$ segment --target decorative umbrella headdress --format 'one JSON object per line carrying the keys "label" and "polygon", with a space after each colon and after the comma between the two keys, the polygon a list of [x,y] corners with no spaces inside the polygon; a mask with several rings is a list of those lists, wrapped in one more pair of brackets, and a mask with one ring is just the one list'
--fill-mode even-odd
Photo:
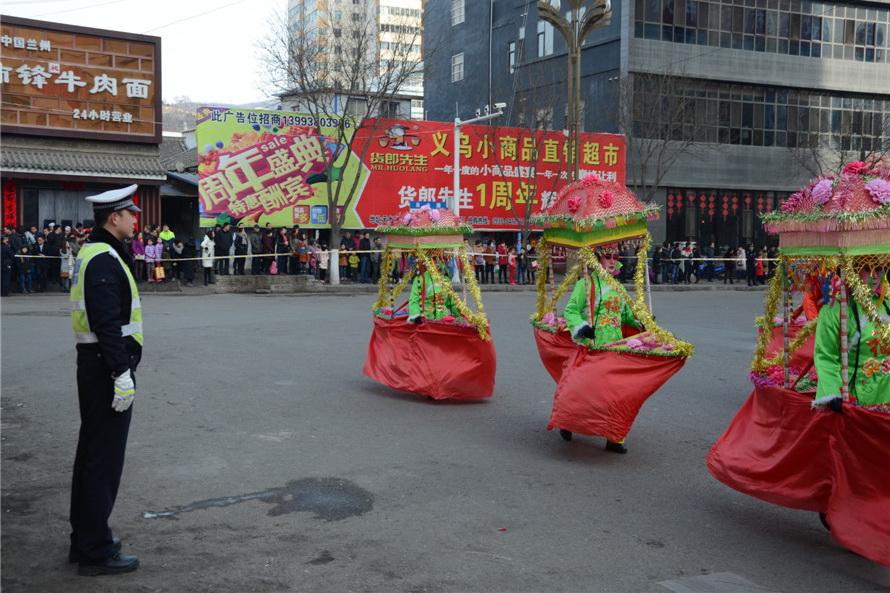
{"label": "decorative umbrella headdress", "polygon": [[548,243],[577,248],[588,246],[600,247],[624,241],[648,239],[647,221],[659,219],[658,205],[641,203],[632,192],[620,184],[603,180],[596,175],[589,175],[579,181],[563,188],[558,194],[556,199],[542,214],[533,218],[533,222],[544,227],[544,235]]}
{"label": "decorative umbrella headdress", "polygon": [[[757,320],[762,323],[776,318],[780,301],[784,303],[783,326],[789,327],[791,290],[807,291],[816,278],[824,288],[821,293],[826,301],[852,298],[878,329],[881,345],[890,348],[890,326],[881,316],[871,297],[873,289],[860,280],[859,272],[863,269],[880,269],[885,272],[879,280],[883,287],[881,299],[888,297],[887,269],[890,264],[890,170],[858,161],[846,165],[840,174],[831,174],[817,178],[788,198],[777,211],[761,215],[766,231],[779,236],[780,266],[770,285],[765,317]],[[793,342],[786,341],[783,351],[770,360],[765,357],[770,333],[762,331],[752,367],[752,372],[762,374],[779,365],[785,366],[785,387],[789,384],[788,359],[815,332],[816,320],[810,320],[797,334]]]}

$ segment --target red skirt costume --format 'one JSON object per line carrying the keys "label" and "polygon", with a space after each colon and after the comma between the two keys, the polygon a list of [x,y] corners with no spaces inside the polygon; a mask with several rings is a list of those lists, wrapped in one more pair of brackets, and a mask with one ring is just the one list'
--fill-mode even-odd
{"label": "red skirt costume", "polygon": [[[454,291],[442,263],[456,257],[458,269],[471,270],[462,234],[472,232],[472,228],[463,224],[448,210],[432,210],[426,208],[403,215],[404,225],[380,227],[376,231],[390,235],[382,259],[381,270],[389,270],[409,252],[417,265],[412,269],[405,269],[400,281],[392,290],[388,290],[388,274],[381,273],[379,298],[374,308],[373,329],[363,370],[364,374],[391,388],[427,396],[434,399],[480,399],[492,397],[497,367],[495,350],[474,273],[464,274],[463,283],[475,300],[475,310],[470,308]],[[426,277],[433,276],[437,285],[456,315],[427,314],[419,323],[408,323],[407,304],[395,306],[407,284],[419,270]],[[430,295],[420,294],[420,300],[425,303]]]}

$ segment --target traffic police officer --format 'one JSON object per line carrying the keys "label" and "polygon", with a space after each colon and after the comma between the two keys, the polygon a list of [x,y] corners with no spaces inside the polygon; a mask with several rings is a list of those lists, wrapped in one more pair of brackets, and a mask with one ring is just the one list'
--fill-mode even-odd
{"label": "traffic police officer", "polygon": [[108,522],[118,491],[122,471],[135,391],[134,373],[141,356],[143,338],[140,300],[135,282],[130,270],[131,256],[122,241],[131,236],[136,222],[134,212],[141,212],[132,199],[137,185],[85,198],[93,204],[95,224],[88,243],[81,248],[75,263],[71,291],[71,317],[77,344],[77,383],[81,424],[73,472],[70,513],[72,529],[69,560],[79,562],[79,575],[91,576],[129,572],[139,568],[138,557],[120,555],[121,541],[113,537]]}

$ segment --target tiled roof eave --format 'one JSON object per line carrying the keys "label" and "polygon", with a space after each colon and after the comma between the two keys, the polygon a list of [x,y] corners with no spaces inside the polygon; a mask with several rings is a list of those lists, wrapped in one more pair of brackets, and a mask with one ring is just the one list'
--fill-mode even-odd
{"label": "tiled roof eave", "polygon": [[148,173],[129,173],[98,171],[93,171],[66,169],[43,169],[11,168],[3,167],[0,172],[5,173],[44,175],[57,175],[61,177],[98,177],[103,176],[126,179],[143,180],[155,180],[162,181],[166,179],[166,174]]}
{"label": "tiled roof eave", "polygon": [[49,150],[38,151],[13,147],[5,147],[0,156],[0,169],[5,173],[53,175],[104,176],[124,178],[162,180],[166,179],[166,173],[161,164],[157,154],[113,154],[98,152],[88,152]]}

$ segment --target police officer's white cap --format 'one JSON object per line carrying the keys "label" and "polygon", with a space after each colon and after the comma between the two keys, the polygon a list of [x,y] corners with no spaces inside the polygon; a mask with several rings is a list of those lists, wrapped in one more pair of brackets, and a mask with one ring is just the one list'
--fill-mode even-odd
{"label": "police officer's white cap", "polygon": [[93,203],[94,212],[108,211],[112,212],[125,209],[135,212],[141,212],[141,209],[137,207],[133,201],[132,197],[138,187],[137,183],[121,189],[112,190],[93,196],[86,197],[87,201]]}

